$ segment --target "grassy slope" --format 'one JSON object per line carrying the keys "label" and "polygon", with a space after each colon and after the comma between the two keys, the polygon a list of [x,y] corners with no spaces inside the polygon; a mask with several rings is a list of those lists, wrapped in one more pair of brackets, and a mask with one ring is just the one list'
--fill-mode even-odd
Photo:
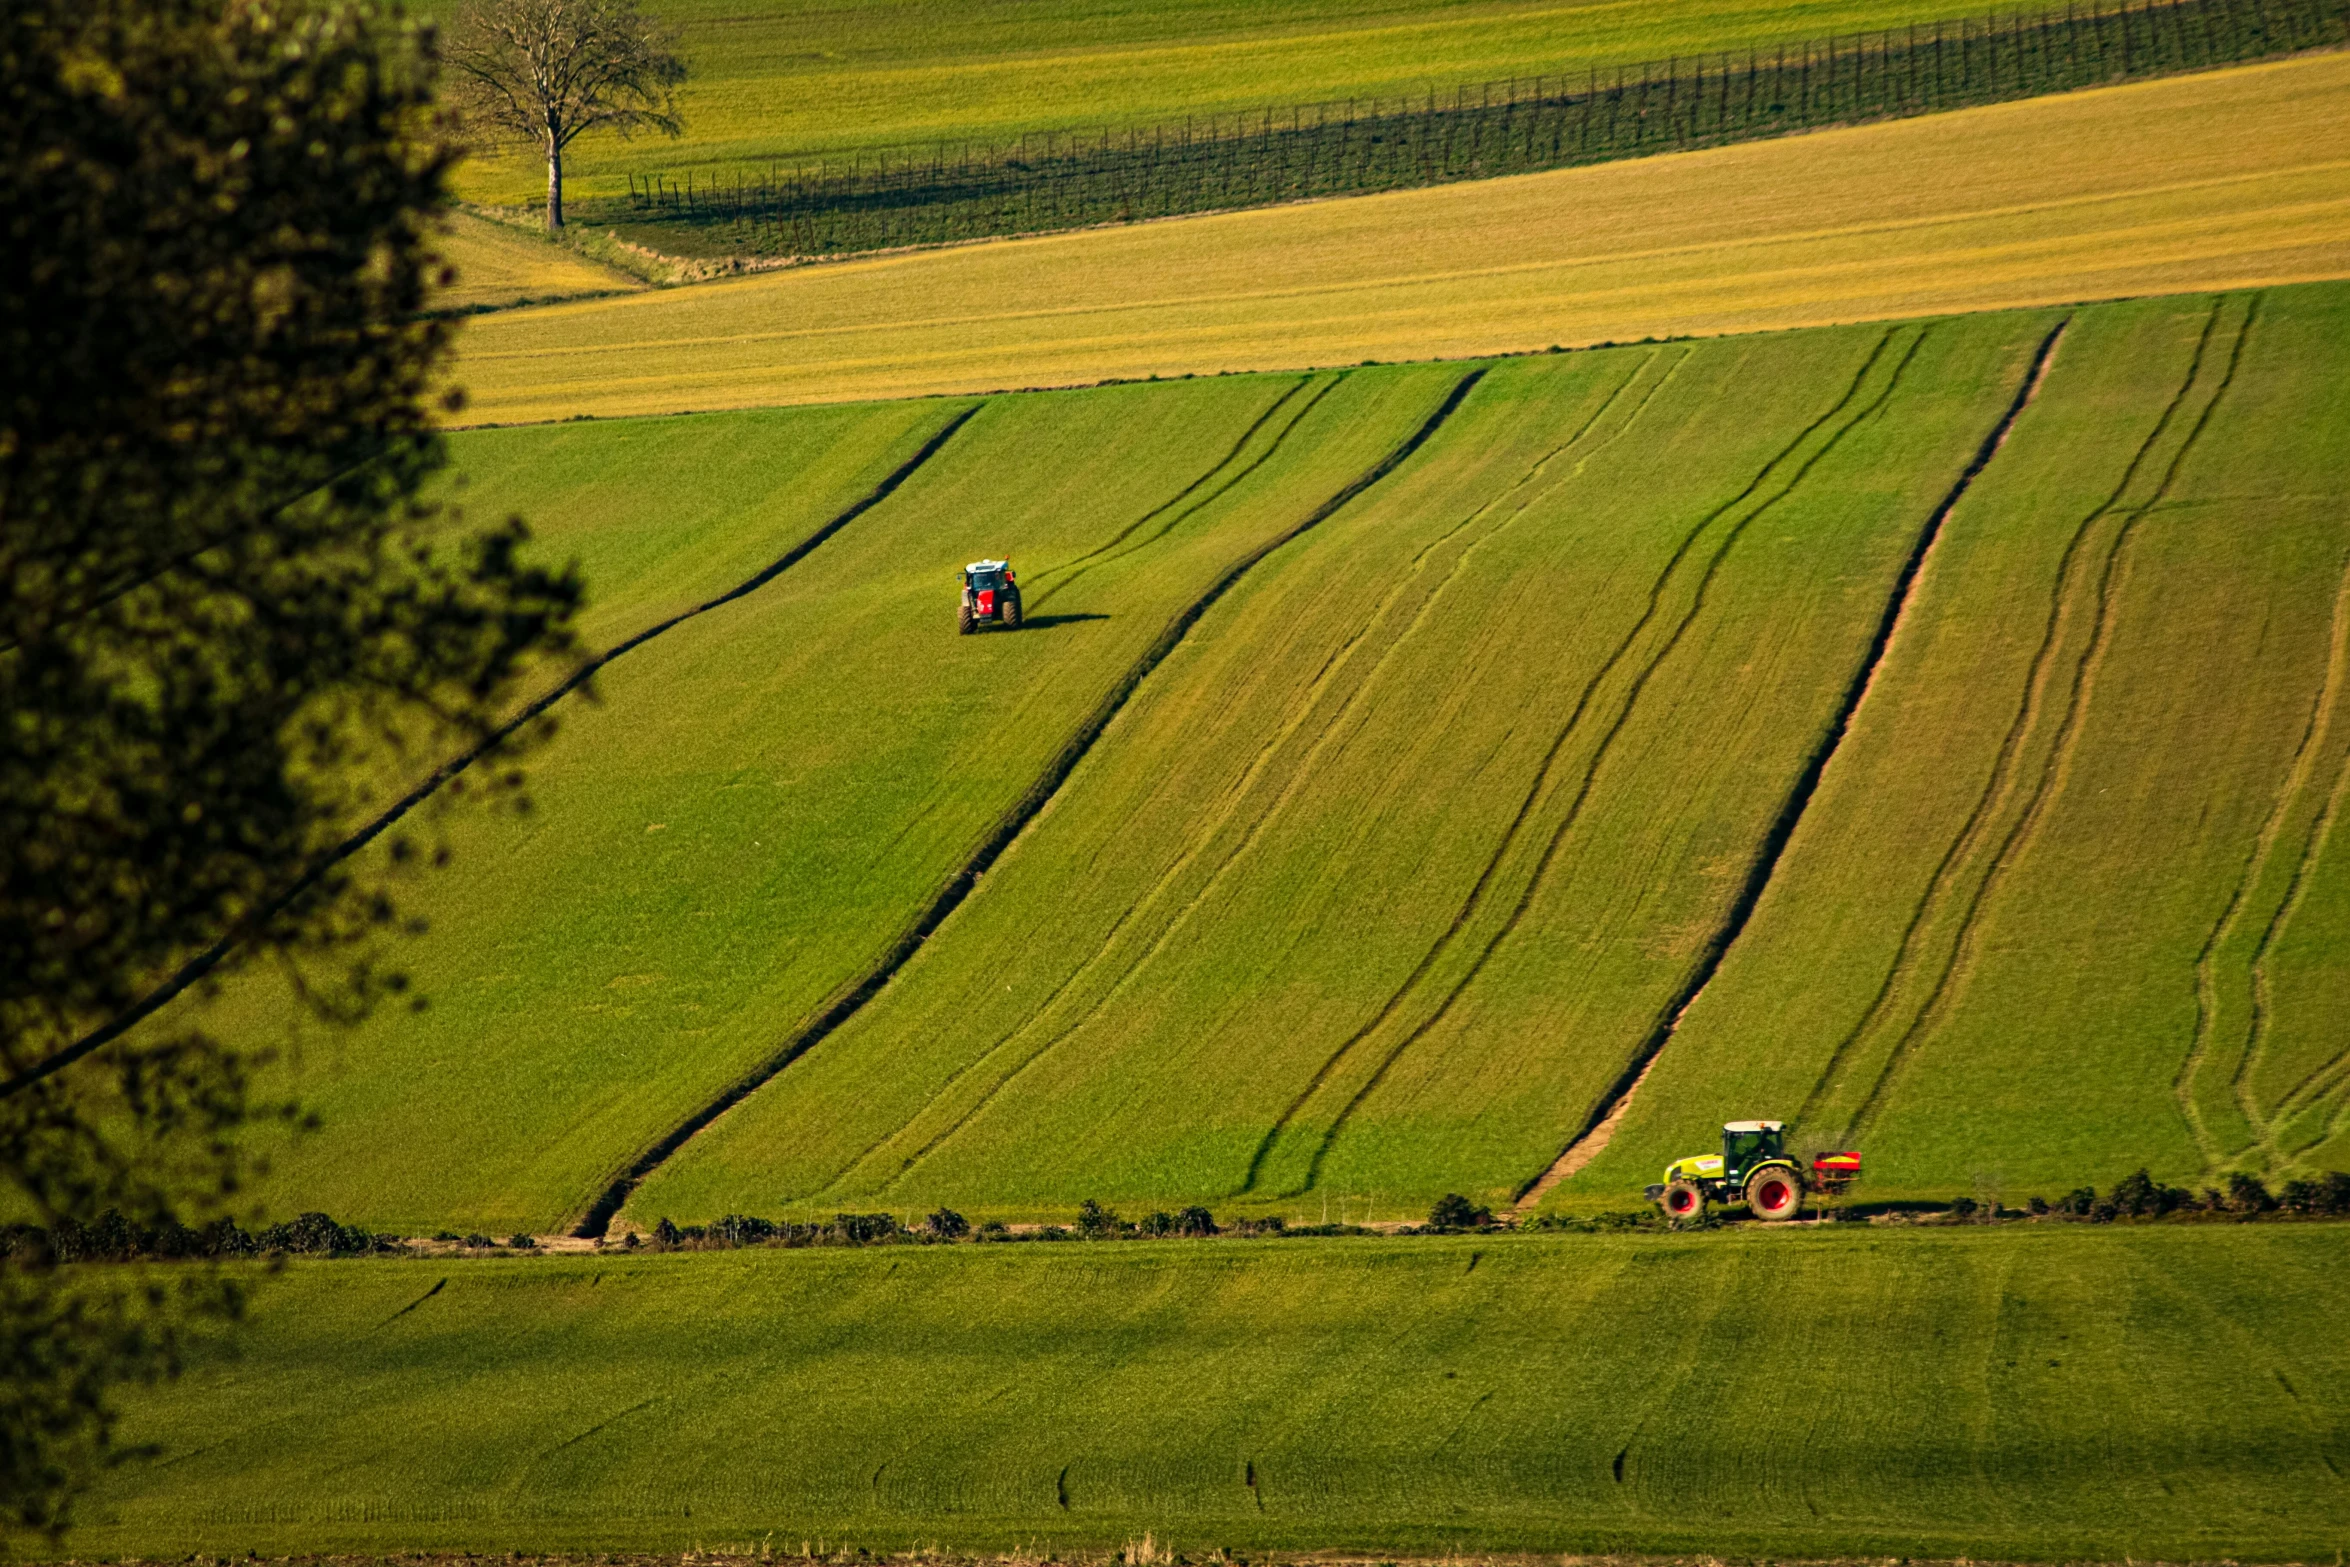
{"label": "grassy slope", "polygon": [[[2078,315],[2038,402],[1948,529],[1881,676],[1744,939],[1690,1014],[1609,1150],[1562,1193],[1591,1203],[1646,1177],[1723,1112],[1800,1115],[1814,1140],[1867,1142],[1882,1180],[1914,1190],[2032,1190],[2088,1180],[2085,1150],[2190,1182],[2220,1163],[2266,1164],[2317,1140],[2320,1124],[2292,1135],[2286,1087],[2343,1052],[2342,1013],[2321,1000],[2338,977],[2339,869],[2313,848],[2342,775],[2341,583],[2350,548],[2340,492],[2345,300],[2337,289],[2247,297],[2155,301]],[[2273,917],[2258,1053],[2249,1056],[2254,954]],[[2342,1085],[2328,1081],[2316,1116],[2336,1114]]]}
{"label": "grassy slope", "polygon": [[305,1264],[263,1281],[240,1358],[205,1353],[181,1384],[138,1396],[123,1435],[156,1451],[109,1476],[69,1546],[80,1556],[593,1547],[838,1549],[1111,1547],[1148,1531],[1197,1558],[1216,1546],[1392,1551],[1645,1549],[1775,1557],[1924,1555],[2010,1559],[2327,1559],[2350,1507],[2350,1377],[2338,1290],[2350,1229],[2326,1227],[1878,1232],[1664,1237],[1122,1244],[478,1262]]}
{"label": "grassy slope", "polygon": [[1532,1179],[1577,1125],[1691,965],[1861,654],[1914,532],[2002,407],[2042,326],[2023,316],[1515,363],[1496,372],[1409,472],[1261,571],[1206,621],[982,890],[874,1007],[698,1141],[638,1195],[638,1219],[751,1207],[764,1198],[957,1204],[1280,1197],[1320,1184],[1421,1206],[1448,1187],[1503,1194]]}
{"label": "grassy slope", "polygon": [[[1409,1213],[1451,1187],[1504,1196],[1540,1172],[1632,1053],[1712,932],[1870,635],[1907,541],[2000,408],[2046,318],[2020,314],[1521,360],[1494,368],[1443,432],[1390,479],[1245,578],[1147,681],[1055,802],[926,950],[867,1010],[690,1146],[637,1195],[631,1219],[852,1205],[1058,1212],[1077,1199],[1255,1201],[1312,1216],[1327,1195]],[[1799,1115],[1818,1138],[1860,1125],[1881,1195],[2061,1189],[2148,1162],[2175,1180],[2228,1160],[2323,1162],[2344,1105],[2338,959],[2345,644],[2338,450],[2343,289],[2273,291],[2237,350],[2251,297],[2153,301],[2076,312],[2048,383],[1943,539],[1876,685],[1746,936],[1669,1047],[1615,1147],[1558,1200],[1611,1207],[1728,1113]],[[781,579],[612,665],[540,767],[532,819],[459,826],[460,870],[421,895],[434,929],[407,957],[434,1001],[310,1059],[300,1085],[329,1130],[282,1160],[269,1200],[400,1228],[552,1226],[659,1135],[772,1052],[884,949],[1181,604],[1396,443],[1461,375],[1434,366],[1045,394],[990,404],[905,488]],[[604,642],[740,579],[943,425],[951,405],[908,404],[485,432],[458,441],[476,507],[521,506],[616,583],[589,635]],[[952,565],[1007,548],[1025,566],[1040,626],[1019,638],[947,639]],[[229,1003],[238,1026],[274,1025],[259,989]],[[2189,1072],[2199,980],[2211,996],[2201,1067]],[[1870,1008],[1918,907],[1898,981]],[[2195,1144],[2174,1079],[2212,1139]]]}
{"label": "grassy slope", "polygon": [[[565,704],[565,734],[533,768],[534,813],[523,823],[472,821],[453,829],[462,870],[418,892],[433,931],[402,951],[433,1007],[381,1018],[306,1071],[298,1085],[329,1130],[280,1158],[271,1199],[397,1226],[547,1227],[570,1218],[642,1148],[761,1060],[883,950],[1160,629],[1231,561],[1370,465],[1427,414],[1458,374],[1447,369],[1301,386],[1302,378],[1222,381],[1010,400],[985,408],[907,486],[759,593],[685,625],[602,672],[602,705]],[[702,532],[724,558],[757,556],[738,531],[745,492],[813,499],[791,459],[799,415],[763,414],[630,427],[492,433],[460,443],[477,499],[554,507],[620,469],[643,488],[601,490],[610,515]],[[1289,411],[1257,432],[1254,468],[1194,520],[1105,555],[1022,636],[959,642],[951,628],[956,567],[975,555],[1006,552],[1032,571],[1087,553],[1219,465],[1276,401]],[[952,409],[931,403],[919,425],[892,411],[903,446],[943,424]],[[1267,450],[1318,391],[1295,441]]]}
{"label": "grassy slope", "polygon": [[434,305],[439,309],[497,308],[580,296],[636,291],[645,286],[637,279],[536,236],[462,212],[452,212],[439,245],[440,254],[458,273],[454,284],[435,292]]}
{"label": "grassy slope", "polygon": [[505,421],[1080,383],[1104,378],[1468,355],[1669,334],[1705,334],[2340,276],[2350,249],[2350,165],[2311,127],[2350,118],[2350,54],[2328,56],[1711,151],[1487,182],[820,266],[645,295],[502,313],[466,325],[457,373],[474,394],[473,416]]}
{"label": "grassy slope", "polygon": [[[1951,16],[1948,0],[1805,0],[1790,5],[1741,0],[1667,0],[1635,6],[1579,0],[1457,0],[1433,7],[1394,0],[1114,0],[1002,0],[950,5],[931,0],[664,0],[649,8],[678,27],[692,71],[684,140],[592,138],[574,148],[572,189],[597,194],[625,191],[627,174],[686,172],[915,142],[1016,140],[1022,133],[1180,122],[1183,116],[1381,94],[1790,41]],[[471,199],[527,203],[543,197],[543,170],[518,152],[473,163],[460,181]]]}

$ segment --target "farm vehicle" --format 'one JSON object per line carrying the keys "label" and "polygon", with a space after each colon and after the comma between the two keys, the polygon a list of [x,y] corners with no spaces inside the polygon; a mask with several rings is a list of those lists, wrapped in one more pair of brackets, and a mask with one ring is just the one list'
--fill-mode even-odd
{"label": "farm vehicle", "polygon": [[1022,601],[1015,575],[1008,560],[981,560],[963,568],[961,597],[957,617],[958,633],[968,635],[983,625],[999,625],[1007,629],[1016,629],[1022,624]]}
{"label": "farm vehicle", "polygon": [[1668,1217],[1680,1220],[1702,1217],[1709,1205],[1743,1202],[1756,1219],[1774,1222],[1791,1220],[1801,1215],[1807,1195],[1840,1197],[1861,1172],[1861,1155],[1851,1151],[1821,1153],[1812,1158],[1808,1169],[1785,1151],[1785,1127],[1783,1122],[1755,1120],[1724,1123],[1722,1153],[1686,1156],[1666,1168],[1663,1181],[1645,1188],[1648,1200],[1659,1203]]}

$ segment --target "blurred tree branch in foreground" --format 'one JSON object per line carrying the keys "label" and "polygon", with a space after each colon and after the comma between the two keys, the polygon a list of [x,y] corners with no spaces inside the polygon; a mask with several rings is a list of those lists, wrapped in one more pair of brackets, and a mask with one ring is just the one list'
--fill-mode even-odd
{"label": "blurred tree branch in foreground", "polygon": [[[320,1018],[348,1023],[404,987],[383,956],[404,925],[392,894],[432,846],[403,836],[345,862],[331,853],[356,825],[453,748],[489,739],[527,666],[569,652],[578,581],[524,564],[520,521],[470,534],[422,489],[443,458],[432,405],[449,329],[421,315],[443,268],[433,249],[453,147],[433,107],[431,35],[343,0],[10,0],[0,18],[0,565],[0,1220],[174,1230],[226,1209],[250,1165],[240,1132],[261,1117],[293,1118],[254,1086],[265,1051],[162,1016],[114,1038],[106,1028],[195,953],[232,941],[240,963],[277,956]],[[0,1276],[0,1520],[60,1531],[74,1492],[111,1453],[110,1385],[170,1370],[184,1325],[236,1309],[234,1282],[199,1264],[95,1267],[12,1253]],[[486,794],[517,800],[510,768]]]}

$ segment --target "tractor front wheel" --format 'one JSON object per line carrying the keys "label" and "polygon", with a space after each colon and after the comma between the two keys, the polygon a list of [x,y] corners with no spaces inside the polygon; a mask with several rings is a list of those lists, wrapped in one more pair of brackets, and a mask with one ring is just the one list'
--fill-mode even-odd
{"label": "tractor front wheel", "polygon": [[1678,1180],[1669,1183],[1660,1202],[1667,1217],[1677,1221],[1693,1220],[1703,1216],[1706,1208],[1706,1197],[1702,1188],[1690,1181]]}
{"label": "tractor front wheel", "polygon": [[1745,1197],[1753,1217],[1769,1222],[1781,1222],[1798,1218],[1803,1208],[1803,1190],[1799,1179],[1792,1171],[1778,1167],[1769,1167],[1755,1173],[1745,1185]]}
{"label": "tractor front wheel", "polygon": [[958,607],[957,624],[958,634],[969,635],[974,631],[974,618],[972,609],[967,604]]}

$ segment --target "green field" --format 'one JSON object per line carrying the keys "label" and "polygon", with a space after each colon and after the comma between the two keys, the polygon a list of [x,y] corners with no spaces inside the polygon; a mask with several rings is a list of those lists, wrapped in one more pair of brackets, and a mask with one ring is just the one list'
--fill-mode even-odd
{"label": "green field", "polygon": [[122,1435],[152,1450],[108,1478],[71,1542],[82,1557],[597,1549],[1107,1551],[1147,1533],[1198,1561],[1217,1548],[1411,1553],[1636,1549],[1731,1556],[2327,1561],[2350,1508],[2350,1372],[2338,1295],[2350,1228],[2312,1225],[1970,1231],[1839,1227],[1804,1234],[1112,1243],[480,1261],[301,1264],[263,1281],[238,1354],[202,1353],[180,1384],[136,1398]]}
{"label": "green field", "polygon": [[[1024,134],[1147,125],[1275,105],[1374,96],[1792,41],[1940,19],[1952,13],[1947,0],[1670,0],[1633,6],[1599,0],[1461,0],[1434,6],[1387,0],[1177,0],[1079,4],[1072,0],[1000,0],[952,5],[926,0],[656,0],[645,8],[677,26],[693,76],[685,100],[686,140],[590,138],[571,157],[571,188],[583,196],[625,193],[629,176],[699,174],[906,144],[1015,142]],[[525,204],[544,197],[544,169],[521,153],[475,160],[459,183],[468,200]],[[434,0],[417,10],[436,17],[451,7]]]}
{"label": "green field", "polygon": [[[2340,980],[2343,833],[2348,289],[2333,285],[1523,358],[1001,397],[477,432],[454,440],[470,506],[542,516],[550,555],[582,554],[606,644],[762,569],[968,413],[898,489],[777,578],[614,661],[536,768],[532,816],[458,826],[458,868],[421,894],[433,929],[401,953],[432,1002],[305,1051],[292,1082],[326,1129],[278,1154],[266,1200],[404,1231],[567,1227],[652,1154],[623,1225],[858,1207],[1060,1217],[1079,1200],[1407,1218],[1447,1189],[1508,1203],[1538,1180],[1653,1050],[1656,1064],[1607,1151],[1545,1198],[1575,1208],[1616,1207],[1729,1114],[1783,1115],[1808,1139],[1861,1144],[1874,1197],[2055,1194],[2138,1167],[2190,1186],[2240,1167],[2279,1175],[2349,1163]],[[953,568],[1000,552],[1021,567],[1035,624],[1017,636],[952,635]],[[222,1003],[229,1028],[274,1034],[285,1008],[259,980]],[[1902,584],[1945,497],[2010,414],[2014,425]],[[2033,400],[2011,414],[2032,363],[2062,324]]]}
{"label": "green field", "polygon": [[[336,1130],[280,1155],[274,1189],[293,1201],[425,1230],[450,1222],[535,1230],[573,1221],[621,1163],[775,1053],[790,1031],[870,967],[1181,607],[1243,554],[1354,477],[1417,427],[1465,372],[1447,368],[1376,376],[1232,380],[990,402],[890,499],[758,594],[685,624],[601,673],[599,705],[565,704],[565,736],[534,768],[528,823],[462,823],[454,847],[466,869],[423,905],[434,929],[401,954],[432,995],[430,1012],[387,1017],[316,1052],[301,1091]],[[959,405],[917,402],[846,410],[496,432],[460,442],[468,502],[563,518],[546,545],[558,557],[579,537],[596,546],[589,581],[666,572],[664,593],[627,587],[643,623],[780,554],[947,422]],[[957,566],[1007,549],[1038,589],[1037,618],[1023,635],[958,643],[951,630]],[[1083,588],[1047,603],[1055,565]],[[616,638],[627,621],[608,609],[590,639]],[[257,986],[232,1005],[263,1009]]]}

